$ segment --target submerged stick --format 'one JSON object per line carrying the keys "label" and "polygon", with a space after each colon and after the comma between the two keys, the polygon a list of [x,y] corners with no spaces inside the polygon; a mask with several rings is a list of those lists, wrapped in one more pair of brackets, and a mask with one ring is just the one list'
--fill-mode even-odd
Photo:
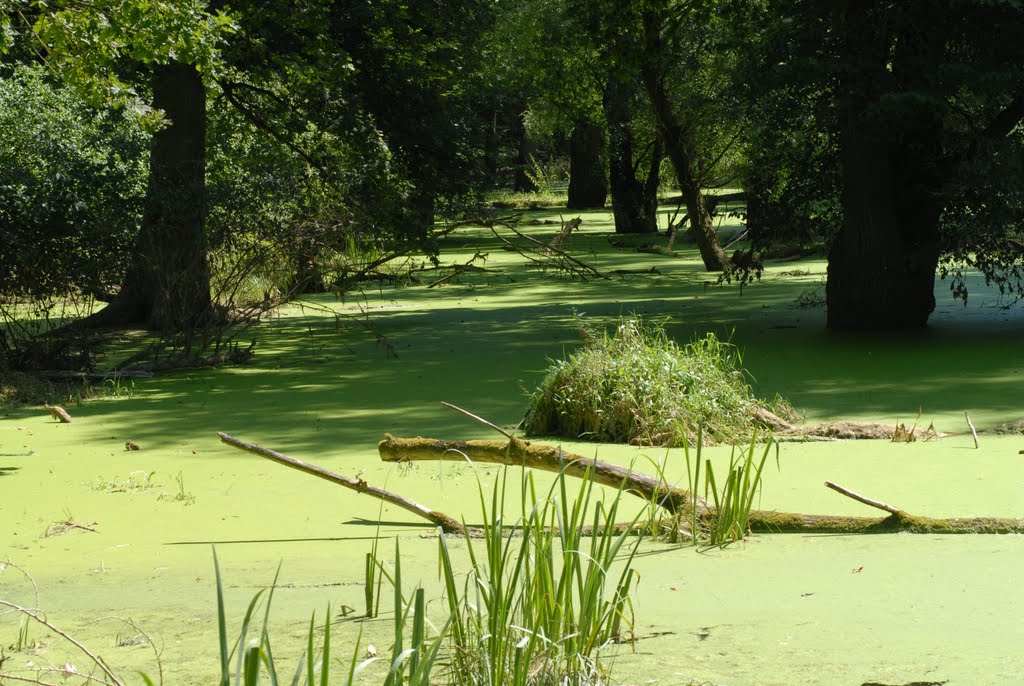
{"label": "submerged stick", "polygon": [[372,485],[360,478],[349,478],[313,464],[307,463],[259,445],[236,438],[222,432],[217,433],[224,443],[255,454],[277,463],[323,479],[361,493],[370,495],[388,503],[395,505],[426,519],[439,526],[447,533],[462,533],[466,530],[461,523],[444,513],[434,510],[401,496]]}
{"label": "submerged stick", "polygon": [[883,510],[895,515],[903,514],[902,510],[882,502],[868,498],[836,484],[830,481],[826,481],[825,486],[857,501],[875,508]]}
{"label": "submerged stick", "polygon": [[527,467],[544,471],[561,472],[579,478],[589,475],[595,483],[633,493],[674,513],[683,512],[692,502],[690,493],[645,474],[621,466],[566,452],[554,446],[536,444],[517,439],[506,442],[481,440],[442,440],[418,437],[414,438],[403,438],[385,434],[385,438],[377,445],[381,461],[392,462],[437,460],[478,462]]}
{"label": "submerged stick", "polygon": [[453,404],[443,401],[442,400],[441,405],[467,416],[479,422],[504,436],[510,440],[514,440],[514,436],[495,424],[479,416]]}
{"label": "submerged stick", "polygon": [[973,424],[970,419],[969,415],[967,411],[965,411],[965,418],[972,434],[973,439],[974,443],[975,449],[979,449],[979,444],[978,435],[976,430]]}

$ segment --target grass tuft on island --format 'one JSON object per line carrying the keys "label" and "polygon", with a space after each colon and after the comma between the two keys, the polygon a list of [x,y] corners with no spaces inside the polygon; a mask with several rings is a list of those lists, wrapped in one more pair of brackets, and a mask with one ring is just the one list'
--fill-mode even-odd
{"label": "grass tuft on island", "polygon": [[533,393],[525,426],[528,436],[553,436],[609,442],[676,447],[695,442],[701,425],[705,444],[734,443],[746,440],[763,426],[764,410],[788,420],[797,414],[781,397],[769,403],[753,397],[738,348],[710,332],[681,347],[664,331],[664,323],[652,324],[635,315],[620,320],[612,332],[575,318],[584,346],[567,358],[553,361],[538,389]]}

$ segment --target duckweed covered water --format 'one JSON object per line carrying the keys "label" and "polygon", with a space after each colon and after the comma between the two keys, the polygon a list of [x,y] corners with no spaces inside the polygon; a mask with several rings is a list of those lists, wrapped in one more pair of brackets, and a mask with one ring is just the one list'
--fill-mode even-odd
{"label": "duckweed covered water", "polygon": [[[762,284],[743,289],[708,285],[694,253],[678,259],[608,249],[609,215],[588,214],[575,247],[596,250],[592,260],[604,269],[657,269],[660,273],[581,283],[523,269],[495,247],[486,266],[500,269],[439,290],[375,288],[346,303],[318,296],[317,301],[369,320],[399,353],[393,360],[358,326],[337,335],[334,320],[291,306],[263,329],[255,363],[248,367],[180,372],[134,383],[133,396],[67,407],[76,421],[61,426],[39,409],[8,410],[0,424],[0,556],[32,572],[50,621],[75,633],[118,668],[157,671],[132,630],[110,616],[130,617],[158,640],[167,684],[212,684],[218,671],[211,545],[216,545],[225,579],[230,622],[237,627],[249,598],[282,567],[272,615],[276,657],[297,659],[311,612],[327,606],[362,612],[364,558],[374,536],[401,537],[407,585],[413,569],[434,598],[441,597],[432,530],[409,515],[220,444],[220,430],[396,491],[472,523],[478,511],[474,469],[451,463],[400,469],[378,462],[375,443],[385,433],[453,438],[491,437],[486,429],[438,405],[444,399],[505,425],[516,425],[549,359],[577,346],[571,312],[610,321],[623,314],[670,315],[669,331],[682,342],[710,329],[740,345],[758,396],[784,395],[811,420],[852,419],[930,423],[952,435],[936,441],[785,444],[767,472],[761,508],[814,513],[876,514],[822,486],[826,478],[919,515],[1021,517],[1024,493],[1024,437],[982,435],[978,451],[965,433],[964,409],[981,430],[1024,416],[1024,317],[1020,309],[1003,310],[995,296],[976,289],[967,308],[948,300],[941,282],[931,329],[914,336],[836,335],[823,331],[823,311],[799,309],[793,301],[823,277],[823,261],[771,264]],[[613,676],[625,683],[850,684],[948,680],[950,684],[1013,684],[1023,672],[1024,540],[1018,536],[778,536],[758,536],[742,546],[702,553],[654,542],[643,544],[636,604],[636,644],[620,646]],[[640,468],[665,458],[667,475],[686,483],[681,452],[571,442],[567,449]],[[10,566],[0,576],[0,597],[33,604],[29,584]],[[56,639],[39,628],[30,631],[39,653],[14,653],[10,661],[54,658]],[[347,654],[359,629],[351,618],[338,615],[337,654]],[[387,618],[364,625],[364,638],[386,651]],[[481,231],[447,238],[448,255],[487,239]],[[17,638],[17,623],[8,614],[0,619],[3,645]],[[87,525],[53,536],[45,533],[59,522]],[[728,447],[708,453],[727,460]],[[143,449],[125,451],[129,438]]]}

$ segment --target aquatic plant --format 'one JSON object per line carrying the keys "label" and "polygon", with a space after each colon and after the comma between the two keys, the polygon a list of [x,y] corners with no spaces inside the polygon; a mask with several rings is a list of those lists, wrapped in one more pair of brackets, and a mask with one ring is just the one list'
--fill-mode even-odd
{"label": "aquatic plant", "polygon": [[[214,559],[217,593],[217,613],[221,676],[219,686],[256,686],[264,673],[272,686],[282,683],[279,673],[280,666],[273,656],[268,625],[271,604],[278,574],[269,588],[257,592],[250,601],[237,637],[229,650],[222,579],[215,550]],[[388,577],[394,588],[394,639],[388,672],[383,682],[384,686],[426,686],[439,656],[447,626],[442,627],[435,637],[427,638],[425,593],[420,587],[414,590],[412,603],[407,603],[403,595],[400,548],[396,540],[394,572]],[[289,684],[293,686],[328,686],[332,683],[330,675],[332,610],[328,603],[322,626],[317,624],[315,611],[311,617],[304,651],[298,660]],[[351,686],[367,666],[382,659],[376,656],[360,659],[362,633],[360,629],[350,657],[344,663],[344,685]],[[266,596],[262,627],[250,638],[250,628],[264,592]],[[234,672],[230,669],[233,658],[235,662]],[[411,637],[406,644],[406,633],[411,633]]]}
{"label": "aquatic plant", "polygon": [[637,521],[623,528],[615,524],[621,490],[608,505],[594,501],[594,483],[586,477],[575,494],[570,493],[562,473],[545,497],[539,499],[532,472],[522,473],[522,517],[510,524],[505,503],[508,472],[506,468],[493,489],[489,509],[481,486],[480,497],[483,518],[482,545],[465,533],[471,571],[460,586],[444,534],[438,541],[451,623],[452,681],[458,685],[579,684],[604,682],[606,668],[599,659],[606,645],[625,640],[632,626],[630,591],[636,575],[631,566],[640,537],[634,537],[632,546],[625,545]]}
{"label": "aquatic plant", "polygon": [[[771,440],[765,442],[759,460],[756,456],[758,447],[756,431],[747,446],[739,451],[733,447],[726,476],[720,487],[716,479],[713,465],[709,459],[704,461],[703,497],[706,509],[699,513],[697,508],[691,508],[690,531],[694,545],[723,546],[743,539],[749,532],[749,522],[755,498],[760,490],[764,465],[774,445],[778,461],[778,444]],[[695,458],[691,464],[689,444],[683,443],[690,491],[696,494],[701,492],[702,448],[702,430],[699,426]]]}
{"label": "aquatic plant", "polygon": [[554,435],[599,441],[672,446],[695,442],[698,426],[702,426],[704,440],[710,444],[746,440],[759,425],[752,409],[765,406],[753,396],[742,366],[742,356],[737,347],[710,332],[683,347],[675,343],[664,330],[664,324],[649,324],[636,314],[620,321],[612,333],[576,319],[585,346],[565,359],[553,361],[538,389],[533,394],[526,424],[528,435]]}

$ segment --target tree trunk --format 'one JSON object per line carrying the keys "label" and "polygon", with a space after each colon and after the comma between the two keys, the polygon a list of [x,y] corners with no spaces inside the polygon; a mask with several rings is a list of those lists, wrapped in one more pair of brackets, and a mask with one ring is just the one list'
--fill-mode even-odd
{"label": "tree trunk", "polygon": [[827,286],[827,327],[835,329],[902,329],[924,327],[935,306],[934,284],[939,252],[939,222],[942,209],[937,196],[942,174],[940,169],[942,121],[938,112],[920,108],[906,114],[914,121],[878,120],[876,103],[882,94],[874,84],[888,83],[908,90],[913,84],[899,84],[899,67],[903,59],[919,64],[924,53],[933,48],[934,38],[925,38],[922,45],[909,36],[901,36],[895,58],[890,61],[878,46],[894,42],[879,15],[865,14],[853,3],[846,12],[847,58],[853,64],[868,65],[847,78],[842,104],[844,121],[840,140],[843,169],[843,225],[830,247]]}
{"label": "tree trunk", "polygon": [[513,188],[514,192],[535,192],[539,189],[528,174],[536,148],[528,137],[524,121],[526,110],[525,105],[521,111],[517,112],[513,119],[513,132],[517,145],[517,154],[514,161],[514,171]]}
{"label": "tree trunk", "polygon": [[167,333],[190,331],[207,324],[211,315],[210,272],[207,260],[205,228],[205,90],[199,73],[193,65],[175,63],[153,67],[153,105],[165,113],[168,123],[153,135],[150,157],[150,170],[143,218],[133,263],[125,277],[120,293],[91,323],[104,324],[143,323],[152,329]]}
{"label": "tree trunk", "polygon": [[296,254],[296,268],[292,290],[297,293],[322,293],[327,290],[317,257],[318,251],[317,239],[309,236],[299,236],[298,241],[298,248]]}
{"label": "tree trunk", "polygon": [[645,44],[641,70],[644,85],[652,105],[666,152],[674,168],[678,184],[686,205],[691,227],[706,270],[711,271],[722,271],[730,268],[730,262],[718,239],[698,181],[695,176],[691,151],[692,145],[674,110],[665,85],[662,54],[661,21],[653,11],[646,11],[643,16]]}
{"label": "tree trunk", "polygon": [[416,220],[422,227],[429,228],[435,223],[435,215],[436,197],[433,191],[416,189],[412,195],[412,209]]}
{"label": "tree trunk", "polygon": [[658,163],[660,159],[660,147],[657,141],[652,152],[653,158],[647,180],[643,183],[637,180],[634,160],[632,114],[630,103],[633,87],[612,74],[606,84],[603,96],[603,107],[609,129],[609,178],[616,233],[657,233],[657,205]]}
{"label": "tree trunk", "polygon": [[571,135],[570,148],[570,178],[567,207],[571,209],[599,208],[604,207],[608,191],[603,160],[604,154],[604,134],[602,128],[593,122],[585,119],[577,123]]}

